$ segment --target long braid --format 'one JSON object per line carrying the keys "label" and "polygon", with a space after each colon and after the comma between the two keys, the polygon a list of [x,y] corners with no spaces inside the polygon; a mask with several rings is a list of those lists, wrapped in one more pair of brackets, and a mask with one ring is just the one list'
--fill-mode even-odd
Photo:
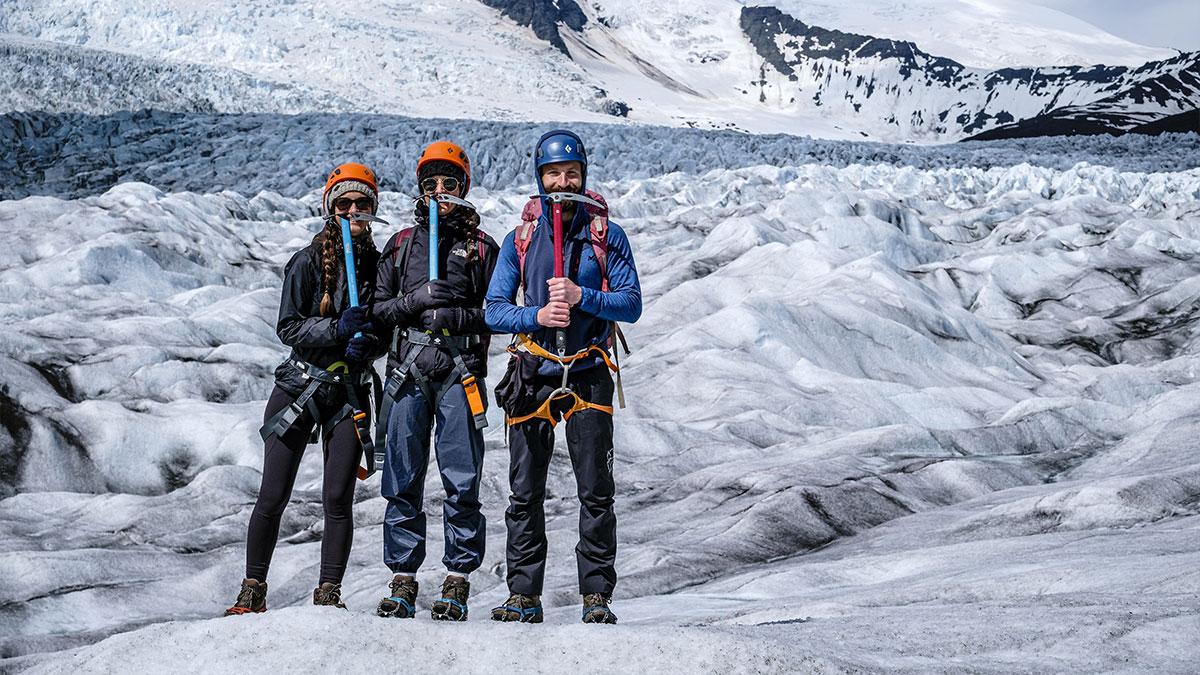
{"label": "long braid", "polygon": [[[339,273],[344,267],[344,257],[340,226],[333,219],[326,223],[324,230],[315,237],[313,241],[320,240],[324,291],[319,310],[322,317],[333,316],[336,312],[333,299],[333,294],[337,287]],[[371,230],[368,225],[363,235],[355,237],[354,242],[355,261],[361,260],[370,252],[377,252],[371,236]],[[373,267],[370,272],[374,272]]]}
{"label": "long braid", "polygon": [[336,312],[332,295],[336,288],[340,257],[340,228],[334,226],[334,220],[326,221],[325,229],[318,235],[322,240],[321,245],[324,293],[320,305],[320,316],[325,317],[330,317]]}

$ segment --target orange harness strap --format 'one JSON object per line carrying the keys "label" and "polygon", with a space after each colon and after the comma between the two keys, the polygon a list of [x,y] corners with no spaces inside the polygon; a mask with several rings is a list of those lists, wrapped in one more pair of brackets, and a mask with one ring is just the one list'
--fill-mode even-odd
{"label": "orange harness strap", "polygon": [[585,401],[574,392],[567,392],[549,398],[533,413],[515,418],[506,415],[506,426],[512,426],[536,418],[543,418],[549,421],[552,427],[556,426],[558,422],[551,411],[552,402],[569,397],[574,398],[575,402],[570,409],[563,412],[561,420],[566,421],[574,413],[589,409],[597,410],[612,415],[613,407],[596,404]]}
{"label": "orange harness strap", "polygon": [[[553,402],[565,398],[574,398],[575,402],[571,407],[562,413],[562,420],[566,421],[574,413],[590,409],[613,415],[613,407],[592,403],[584,400],[572,390],[549,396],[534,413],[514,418],[506,415],[506,426],[512,426],[536,418],[542,418],[548,420],[553,428],[558,423],[551,410]],[[551,360],[568,367],[570,363],[591,353],[594,349],[612,371],[619,372],[605,351],[597,346],[591,346],[571,356],[561,358],[543,348],[525,334],[517,334],[517,340],[521,345],[508,347],[507,351],[514,352],[522,348],[533,355]]]}
{"label": "orange harness strap", "polygon": [[506,351],[513,352],[522,348],[526,351],[538,357],[551,360],[562,365],[568,364],[587,355],[593,351],[599,354],[609,368],[614,372],[618,371],[607,353],[599,347],[594,345],[582,350],[571,356],[561,358],[545,349],[534,341],[526,334],[519,334],[515,337],[520,342],[519,346],[509,346]]}

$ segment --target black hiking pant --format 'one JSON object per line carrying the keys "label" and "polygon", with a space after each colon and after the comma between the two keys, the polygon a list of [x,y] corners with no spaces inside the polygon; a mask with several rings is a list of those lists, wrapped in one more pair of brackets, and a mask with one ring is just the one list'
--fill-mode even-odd
{"label": "black hiking pant", "polygon": [[[616,544],[615,487],[613,475],[613,420],[611,415],[602,411],[587,409],[575,413],[565,422],[567,444],[576,480],[579,502],[579,540],[576,550],[580,594],[600,593],[611,594],[616,582],[615,564]],[[511,503],[505,513],[507,529],[507,583],[511,592],[539,596],[543,589],[547,546],[544,503],[548,470],[554,444],[554,429],[546,418],[535,418],[512,426],[509,430]],[[605,367],[595,367],[570,375],[568,384],[584,401],[611,407],[614,391],[613,380]],[[537,377],[539,403],[561,384],[561,377]],[[563,406],[569,406],[571,399],[563,399]]]}
{"label": "black hiking pant", "polygon": [[[265,582],[279,532],[282,515],[289,501],[301,460],[316,422],[309,411],[305,411],[282,437],[272,434],[265,440],[262,484],[248,526],[246,577]],[[356,477],[362,451],[353,420],[348,416],[334,427],[323,443],[324,457],[322,494],[324,529],[321,547],[320,583],[341,583],[350,553],[353,536],[352,511]],[[295,397],[276,386],[267,403],[263,420],[269,419],[277,412],[294,401]],[[319,409],[321,416],[330,416],[337,413],[341,406],[336,409]],[[365,387],[360,394],[360,400],[367,400]]]}

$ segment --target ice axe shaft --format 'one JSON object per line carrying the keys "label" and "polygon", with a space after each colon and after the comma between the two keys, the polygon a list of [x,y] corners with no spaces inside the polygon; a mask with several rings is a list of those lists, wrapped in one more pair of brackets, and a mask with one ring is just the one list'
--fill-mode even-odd
{"label": "ice axe shaft", "polygon": [[[564,264],[563,244],[564,244],[561,201],[552,201],[551,205],[554,251],[554,276],[559,279],[564,276],[563,270]],[[566,356],[566,341],[565,330],[561,327],[556,330],[556,347],[560,359]]]}
{"label": "ice axe shaft", "polygon": [[438,279],[440,275],[438,254],[439,250],[439,219],[438,204],[435,199],[427,199],[429,214],[429,268],[428,272],[429,280],[433,280]]}
{"label": "ice axe shaft", "polygon": [[[350,302],[352,307],[358,307],[359,303],[352,238],[349,218],[339,216],[345,260],[346,275]],[[361,331],[355,333],[354,338],[362,335]]]}
{"label": "ice axe shaft", "polygon": [[474,209],[473,205],[467,201],[452,195],[441,193],[425,195],[429,211],[430,244],[429,259],[429,280],[439,279],[440,273],[439,248],[439,217],[438,202],[450,203]]}

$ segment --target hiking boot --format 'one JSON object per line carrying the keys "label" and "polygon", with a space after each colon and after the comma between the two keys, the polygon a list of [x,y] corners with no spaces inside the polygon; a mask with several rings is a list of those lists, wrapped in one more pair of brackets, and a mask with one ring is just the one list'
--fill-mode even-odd
{"label": "hiking boot", "polygon": [[415,601],[418,591],[418,583],[413,576],[409,575],[396,574],[390,584],[391,596],[381,600],[377,607],[377,615],[383,617],[410,618],[415,615]]}
{"label": "hiking boot", "polygon": [[468,616],[467,601],[470,589],[470,584],[465,578],[452,574],[448,574],[442,586],[442,597],[432,605],[432,619],[437,620],[466,621]]}
{"label": "hiking boot", "polygon": [[592,593],[583,596],[583,608],[582,621],[585,623],[594,623],[613,624],[617,623],[617,617],[609,608],[610,597],[600,593]]}
{"label": "hiking boot", "polygon": [[251,613],[260,613],[266,610],[266,604],[265,600],[267,589],[267,583],[248,578],[243,580],[235,605],[225,611],[224,616],[230,616]]}
{"label": "hiking boot", "polygon": [[313,595],[313,604],[320,606],[332,606],[345,609],[347,608],[341,601],[340,595],[341,591],[340,584],[336,584],[329,582],[325,582],[315,589]]}
{"label": "hiking boot", "polygon": [[510,622],[541,623],[543,619],[543,613],[540,599],[540,595],[525,595],[517,593],[512,593],[504,605],[492,609],[492,620],[497,621]]}

